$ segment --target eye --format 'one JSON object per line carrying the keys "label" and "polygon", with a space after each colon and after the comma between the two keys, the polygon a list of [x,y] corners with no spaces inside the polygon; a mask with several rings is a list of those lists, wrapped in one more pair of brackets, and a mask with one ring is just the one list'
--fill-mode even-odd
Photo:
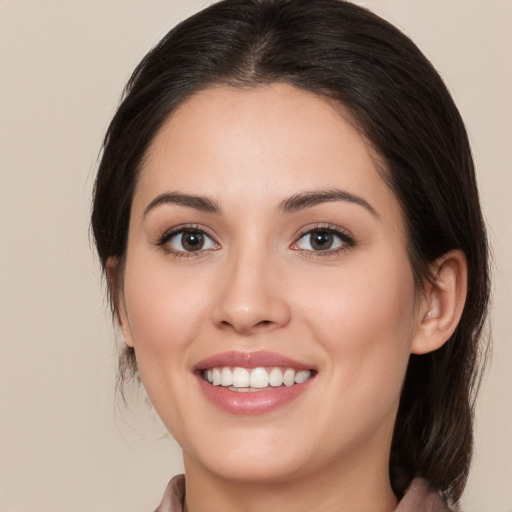
{"label": "eye", "polygon": [[336,251],[348,247],[352,247],[354,243],[353,239],[343,232],[333,228],[317,228],[308,231],[302,235],[296,243],[291,248],[309,251],[320,252]]}
{"label": "eye", "polygon": [[216,249],[220,246],[208,235],[204,231],[197,229],[181,229],[165,235],[161,241],[160,244],[166,247],[170,252],[181,253],[190,253]]}

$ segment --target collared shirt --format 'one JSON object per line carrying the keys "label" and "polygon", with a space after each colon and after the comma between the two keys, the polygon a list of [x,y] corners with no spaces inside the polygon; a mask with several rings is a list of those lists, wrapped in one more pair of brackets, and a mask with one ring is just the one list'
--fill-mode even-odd
{"label": "collared shirt", "polygon": [[[395,512],[453,512],[445,503],[437,491],[431,488],[426,481],[420,478],[416,478],[412,482],[402,499],[395,510]],[[183,505],[185,497],[185,479],[184,475],[178,475],[171,480],[168,485],[161,503],[155,512],[183,512]]]}

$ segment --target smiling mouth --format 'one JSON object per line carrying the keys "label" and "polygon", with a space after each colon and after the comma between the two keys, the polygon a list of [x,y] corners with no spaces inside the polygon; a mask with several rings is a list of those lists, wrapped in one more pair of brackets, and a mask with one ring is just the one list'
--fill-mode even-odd
{"label": "smiling mouth", "polygon": [[214,386],[222,387],[237,392],[251,392],[266,391],[283,387],[291,387],[305,382],[313,377],[316,372],[313,370],[297,370],[292,368],[276,367],[260,367],[252,368],[221,366],[217,366],[212,368],[202,370],[200,373],[202,379]]}

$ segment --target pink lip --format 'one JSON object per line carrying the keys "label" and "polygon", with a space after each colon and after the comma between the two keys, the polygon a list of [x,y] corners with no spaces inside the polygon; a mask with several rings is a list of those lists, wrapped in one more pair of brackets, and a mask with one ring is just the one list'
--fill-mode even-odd
{"label": "pink lip", "polygon": [[230,413],[238,415],[250,415],[261,414],[272,411],[285,405],[306,391],[310,384],[315,378],[313,377],[303,383],[294,385],[289,387],[283,386],[266,391],[250,392],[240,392],[232,391],[227,388],[219,386],[214,386],[203,379],[200,374],[196,374],[199,385],[208,399],[218,407]]}
{"label": "pink lip", "polygon": [[194,371],[202,370],[215,367],[226,366],[234,367],[238,366],[246,368],[267,367],[281,367],[292,368],[298,370],[302,370],[315,369],[308,365],[276,353],[264,351],[251,352],[231,351],[214,355],[198,362],[194,367]]}
{"label": "pink lip", "polygon": [[222,366],[253,368],[258,367],[284,367],[299,370],[313,369],[312,367],[278,354],[263,351],[255,352],[238,352],[234,351],[219,354],[206,358],[195,365],[194,369],[199,386],[210,401],[223,410],[236,415],[253,415],[266,413],[282,407],[305,392],[315,377],[311,378],[303,383],[288,387],[282,386],[263,391],[251,392],[241,392],[233,391],[225,387],[215,386],[204,380],[200,370]]}

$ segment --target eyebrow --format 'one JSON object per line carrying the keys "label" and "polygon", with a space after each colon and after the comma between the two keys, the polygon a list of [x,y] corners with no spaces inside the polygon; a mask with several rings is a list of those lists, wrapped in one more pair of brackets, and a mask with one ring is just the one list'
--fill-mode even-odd
{"label": "eyebrow", "polygon": [[[327,202],[344,201],[353,203],[363,207],[373,215],[379,217],[378,213],[366,200],[359,196],[340,189],[330,189],[326,190],[317,190],[300,192],[281,202],[278,209],[282,214],[286,214],[309,208]],[[165,204],[174,204],[191,208],[210,213],[220,214],[221,210],[220,205],[214,200],[207,197],[175,192],[169,192],[158,195],[147,207],[144,212],[144,217],[150,211],[159,206]]]}
{"label": "eyebrow", "polygon": [[379,218],[377,211],[372,207],[370,203],[361,197],[340,189],[330,189],[326,190],[321,190],[307,191],[296,194],[280,203],[279,210],[284,214],[290,213],[305,209],[327,202],[344,201],[356,204],[363,207],[374,216]]}
{"label": "eyebrow", "polygon": [[206,197],[174,192],[167,192],[159,195],[154,199],[151,202],[146,208],[144,212],[144,216],[148,214],[148,212],[161,205],[166,204],[175,204],[206,212],[220,214],[221,210],[219,204],[215,201]]}

